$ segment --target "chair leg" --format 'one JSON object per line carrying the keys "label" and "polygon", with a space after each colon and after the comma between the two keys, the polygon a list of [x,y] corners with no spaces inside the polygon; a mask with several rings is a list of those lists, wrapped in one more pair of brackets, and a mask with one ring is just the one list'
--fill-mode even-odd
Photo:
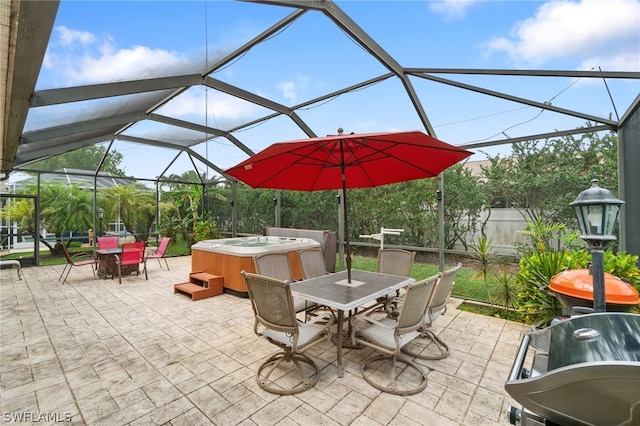
{"label": "chair leg", "polygon": [[[58,280],[59,281],[61,280],[67,268],[68,267],[70,266],[68,262],[67,264],[65,264],[62,272]],[[64,282],[63,283],[64,285]]]}
{"label": "chair leg", "polygon": [[119,284],[121,284],[121,266],[122,265],[118,264],[118,272],[119,280]]}
{"label": "chair leg", "polygon": [[68,268],[66,274],[62,283],[64,285],[69,274],[72,268],[72,266],[68,266],[70,267]]}
{"label": "chair leg", "polygon": [[167,269],[168,271],[169,269],[169,267],[167,261],[165,257],[163,257],[163,259],[165,262]]}
{"label": "chair leg", "polygon": [[[408,344],[401,349],[404,354],[423,360],[438,360],[443,359],[449,356],[449,346],[444,342],[430,330],[423,329],[421,335],[412,342]],[[424,346],[419,346],[419,350],[415,350],[411,347],[420,339],[431,340],[434,344],[439,353],[435,354],[425,353],[425,349],[428,347],[428,343]]]}
{"label": "chair leg", "polygon": [[[426,388],[427,382],[427,375],[420,366],[400,354],[393,355],[377,355],[370,357],[362,362],[361,369],[363,379],[380,391],[397,395],[412,395],[420,392]],[[380,376],[380,362],[382,362],[382,367],[389,368],[389,379],[388,383],[382,383],[377,380]],[[398,377],[404,374],[404,376],[400,381]]]}
{"label": "chair leg", "polygon": [[144,266],[145,280],[148,280],[147,268],[146,261],[143,264]]}
{"label": "chair leg", "polygon": [[[319,376],[319,369],[315,362],[305,354],[299,353],[293,353],[286,349],[284,352],[279,352],[271,356],[260,366],[256,375],[256,379],[259,387],[268,392],[281,395],[290,395],[302,392],[312,387],[318,382]],[[282,386],[276,383],[275,379],[270,378],[271,374],[283,364],[288,364],[293,363],[294,370],[297,374],[296,378],[290,377],[290,380],[297,383],[290,387]],[[306,375],[304,366],[312,372]],[[286,376],[295,374],[291,370]]]}

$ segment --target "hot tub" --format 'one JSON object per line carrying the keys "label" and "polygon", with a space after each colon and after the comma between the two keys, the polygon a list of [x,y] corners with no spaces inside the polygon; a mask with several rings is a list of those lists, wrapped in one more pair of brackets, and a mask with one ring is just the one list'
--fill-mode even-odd
{"label": "hot tub", "polygon": [[296,251],[306,248],[319,247],[320,243],[308,238],[281,237],[271,236],[256,236],[252,237],[231,238],[199,241],[191,247],[193,271],[202,271],[224,277],[224,288],[243,296],[247,295],[246,285],[240,273],[242,270],[255,273],[255,268],[253,262],[253,257],[264,253],[283,252],[288,253],[294,279],[301,279],[302,275]]}

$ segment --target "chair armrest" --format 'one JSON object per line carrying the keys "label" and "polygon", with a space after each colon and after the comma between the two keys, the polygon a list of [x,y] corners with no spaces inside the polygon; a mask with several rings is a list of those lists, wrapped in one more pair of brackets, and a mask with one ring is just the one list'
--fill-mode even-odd
{"label": "chair armrest", "polygon": [[155,255],[157,253],[158,249],[158,247],[152,246],[145,248],[145,256],[147,257],[151,255]]}
{"label": "chair armrest", "polygon": [[396,322],[392,320],[389,320],[385,322],[379,321],[368,316],[364,315],[358,315],[357,317],[360,319],[365,321],[369,323],[383,328],[391,330],[396,328]]}
{"label": "chair armrest", "polygon": [[92,254],[80,252],[81,253],[76,253],[72,255],[71,256],[72,259],[82,260],[83,259],[93,259],[95,258]]}
{"label": "chair armrest", "polygon": [[327,313],[323,313],[313,316],[312,319],[302,324],[305,326],[311,326],[319,322],[320,321],[328,321],[328,322],[327,326],[330,327],[335,322],[335,318],[333,314],[329,312],[325,312]]}

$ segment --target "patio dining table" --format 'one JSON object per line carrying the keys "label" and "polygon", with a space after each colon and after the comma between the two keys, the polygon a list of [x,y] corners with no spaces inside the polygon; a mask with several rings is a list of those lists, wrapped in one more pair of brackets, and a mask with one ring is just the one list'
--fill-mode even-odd
{"label": "patio dining table", "polygon": [[347,270],[296,282],[291,285],[291,290],[294,297],[304,299],[337,310],[338,315],[337,322],[336,343],[338,376],[343,378],[342,352],[343,346],[343,325],[345,318],[345,312],[350,312],[394,291],[402,288],[415,281],[413,278],[359,270],[351,270],[351,283],[347,278]]}

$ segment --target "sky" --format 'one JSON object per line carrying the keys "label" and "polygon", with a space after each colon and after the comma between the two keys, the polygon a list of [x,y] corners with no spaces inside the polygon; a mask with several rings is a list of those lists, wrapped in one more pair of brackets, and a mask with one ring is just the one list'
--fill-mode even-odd
{"label": "sky", "polygon": [[[477,0],[414,1],[338,1],[334,3],[403,67],[441,68],[640,71],[640,0],[522,1]],[[290,14],[292,8],[235,1],[61,1],[36,90],[120,81],[198,71]],[[388,72],[381,65],[322,14],[312,10],[286,28],[210,76],[290,107]],[[419,79],[411,79],[439,140],[458,145],[585,126],[585,121]],[[319,136],[336,133],[338,126],[355,133],[403,130],[425,130],[398,79],[390,79],[369,87],[301,109],[299,114]],[[640,92],[640,81],[592,79],[457,75],[439,74],[445,78],[604,117],[622,115]],[[271,113],[267,109],[200,87],[188,90],[157,112],[226,130]],[[125,155],[125,171],[140,177],[153,177],[165,171],[178,174],[192,166],[186,157],[161,149],[152,150],[136,144],[117,142],[113,146]],[[303,138],[305,134],[285,116],[233,134],[255,153],[274,142]],[[193,148],[224,170],[247,158],[246,154],[221,137]],[[56,116],[71,119],[90,112],[95,100],[82,107],[64,105],[30,114],[26,129],[36,129]],[[132,136],[166,138],[198,138],[177,133],[168,126],[145,121],[127,131]],[[472,160],[506,152],[507,146],[476,150]],[[114,112],[126,108],[120,103],[113,103]]]}

